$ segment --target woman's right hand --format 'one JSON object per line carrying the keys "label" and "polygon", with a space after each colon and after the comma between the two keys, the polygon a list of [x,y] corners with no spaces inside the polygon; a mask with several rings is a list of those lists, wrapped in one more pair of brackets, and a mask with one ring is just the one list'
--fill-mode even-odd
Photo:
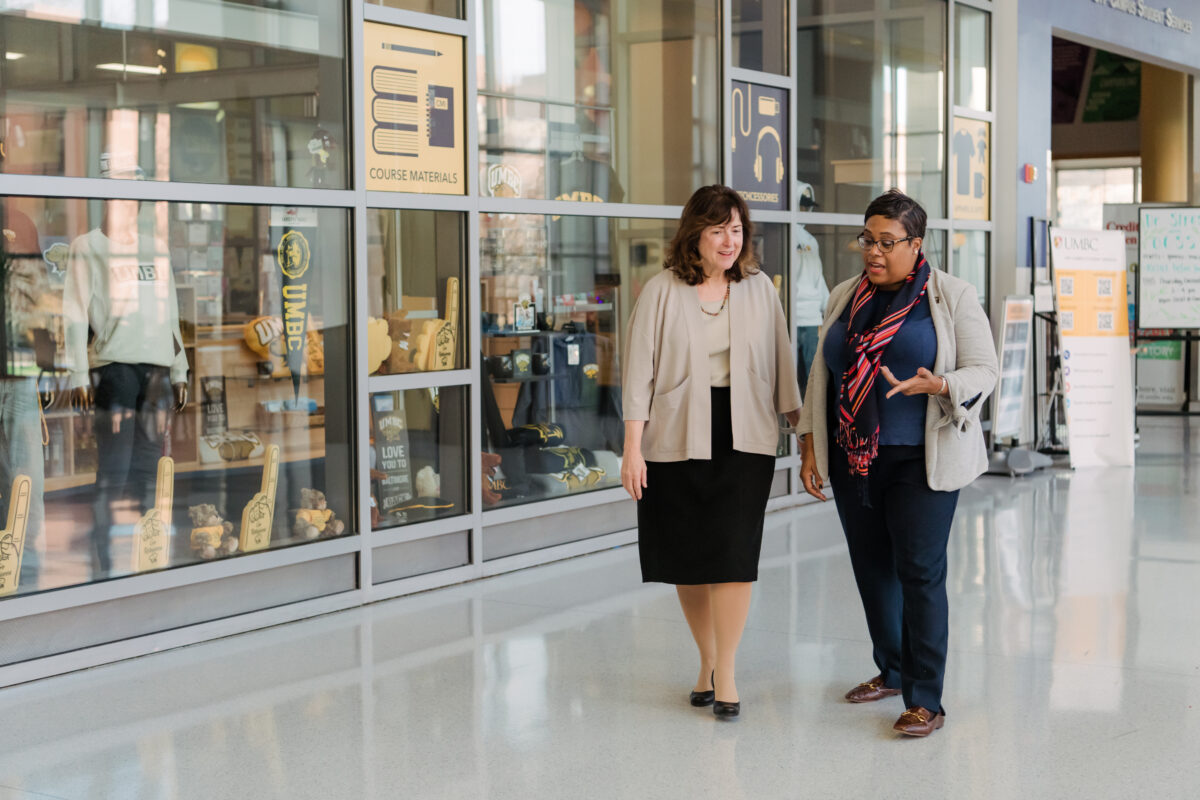
{"label": "woman's right hand", "polygon": [[627,450],[623,458],[621,468],[621,478],[623,486],[633,499],[638,500],[642,499],[642,490],[647,487],[647,470],[646,463],[640,452]]}
{"label": "woman's right hand", "polygon": [[802,437],[801,453],[802,463],[800,469],[800,477],[802,485],[806,492],[821,501],[829,499],[822,493],[823,481],[816,467],[816,462],[814,446],[812,442],[812,433]]}

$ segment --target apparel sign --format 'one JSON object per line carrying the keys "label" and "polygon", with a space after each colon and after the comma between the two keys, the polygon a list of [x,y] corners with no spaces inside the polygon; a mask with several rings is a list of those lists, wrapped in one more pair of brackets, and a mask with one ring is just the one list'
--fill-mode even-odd
{"label": "apparel sign", "polygon": [[457,36],[370,22],[364,24],[364,82],[367,92],[364,127],[368,190],[453,194],[466,194],[463,103],[464,72],[463,39]]}
{"label": "apparel sign", "polygon": [[952,144],[954,179],[953,207],[955,216],[963,219],[988,220],[990,215],[988,178],[990,171],[990,127],[988,122],[955,116]]}
{"label": "apparel sign", "polygon": [[281,274],[283,340],[285,361],[292,378],[295,399],[299,398],[299,388],[306,361],[306,349],[309,308],[309,288],[311,257],[317,217],[316,210],[311,208],[288,207],[271,209],[271,238],[275,245],[274,251],[277,265]]}
{"label": "apparel sign", "polygon": [[734,81],[731,94],[732,152],[732,187],[743,197],[749,208],[786,210],[788,206],[788,144],[787,129],[788,111],[786,90]]}
{"label": "apparel sign", "polygon": [[1073,467],[1094,466],[1132,466],[1134,462],[1133,396],[1129,353],[1123,233],[1118,231],[1088,231],[1051,228],[1051,263],[1056,289],[1071,463]]}

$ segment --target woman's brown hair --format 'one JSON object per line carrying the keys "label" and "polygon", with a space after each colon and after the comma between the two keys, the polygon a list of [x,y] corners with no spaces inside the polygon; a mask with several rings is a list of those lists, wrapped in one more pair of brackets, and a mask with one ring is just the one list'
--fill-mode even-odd
{"label": "woman's brown hair", "polygon": [[701,235],[708,227],[728,223],[736,210],[743,229],[742,248],[734,264],[727,273],[731,281],[736,282],[758,271],[758,261],[752,244],[753,228],[748,209],[742,197],[729,187],[717,184],[702,187],[693,194],[686,204],[664,262],[664,268],[672,271],[688,285],[698,285],[705,279],[698,248]]}

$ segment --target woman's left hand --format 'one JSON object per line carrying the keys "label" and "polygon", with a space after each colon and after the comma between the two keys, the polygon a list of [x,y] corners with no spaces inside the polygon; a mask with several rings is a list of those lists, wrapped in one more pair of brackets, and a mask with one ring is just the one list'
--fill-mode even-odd
{"label": "woman's left hand", "polygon": [[899,393],[909,396],[920,394],[936,395],[941,394],[947,385],[944,378],[936,376],[924,367],[920,367],[914,377],[901,381],[896,378],[887,366],[880,366],[880,372],[893,387],[886,395],[888,399]]}

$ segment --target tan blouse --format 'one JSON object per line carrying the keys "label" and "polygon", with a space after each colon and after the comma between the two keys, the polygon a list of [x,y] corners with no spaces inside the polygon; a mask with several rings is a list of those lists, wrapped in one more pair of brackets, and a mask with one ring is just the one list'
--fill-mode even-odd
{"label": "tan blouse", "polygon": [[705,329],[708,351],[710,385],[714,387],[730,387],[730,333],[728,308],[721,308],[725,304],[725,298],[712,302],[700,302],[705,314]]}

